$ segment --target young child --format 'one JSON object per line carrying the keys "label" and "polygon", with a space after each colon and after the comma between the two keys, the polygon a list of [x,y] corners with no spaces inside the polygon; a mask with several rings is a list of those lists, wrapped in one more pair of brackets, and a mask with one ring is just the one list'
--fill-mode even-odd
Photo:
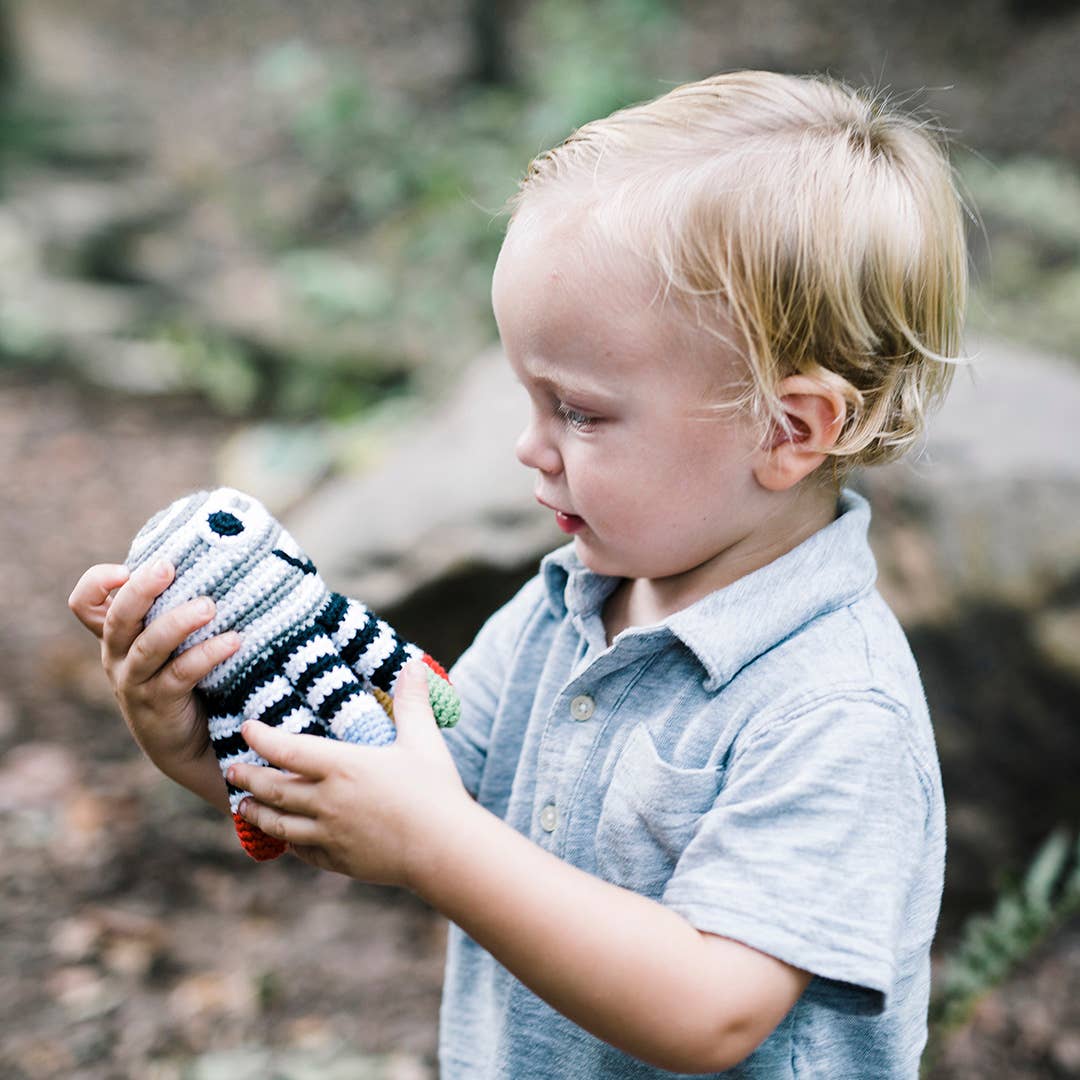
{"label": "young child", "polygon": [[[849,466],[893,459],[918,438],[928,409],[945,391],[958,344],[966,282],[962,216],[945,154],[921,124],[831,80],[744,71],[707,79],[588,125],[533,163],[519,193],[494,277],[493,302],[507,358],[531,399],[531,418],[516,447],[537,495],[573,542],[544,559],[537,577],[489,621],[451,674],[464,703],[461,724],[444,738],[432,721],[423,678],[409,671],[396,696],[397,742],[381,749],[343,745],[248,722],[244,737],[278,769],[237,766],[232,781],[253,793],[244,816],[316,866],[411,889],[452,920],[439,1049],[444,1080],[717,1075],[745,1078],[915,1078],[926,1032],[930,952],[942,887],[945,818],[935,746],[918,673],[901,629],[875,590],[866,501],[840,486]],[[70,599],[75,614],[102,638],[103,660],[135,739],[162,770],[223,809],[225,792],[190,688],[237,646],[226,634],[170,660],[172,650],[210,615],[194,602],[142,628],[142,617],[173,571],[97,566],[86,573]]]}

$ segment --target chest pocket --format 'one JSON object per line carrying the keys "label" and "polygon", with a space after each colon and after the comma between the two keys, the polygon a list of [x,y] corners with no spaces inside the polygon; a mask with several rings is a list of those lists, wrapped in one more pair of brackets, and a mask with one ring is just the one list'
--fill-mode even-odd
{"label": "chest pocket", "polygon": [[611,882],[655,898],[661,894],[698,821],[714,802],[721,778],[717,768],[684,769],[661,759],[644,724],[633,729],[617,760],[602,803],[596,835],[596,858],[598,875]]}

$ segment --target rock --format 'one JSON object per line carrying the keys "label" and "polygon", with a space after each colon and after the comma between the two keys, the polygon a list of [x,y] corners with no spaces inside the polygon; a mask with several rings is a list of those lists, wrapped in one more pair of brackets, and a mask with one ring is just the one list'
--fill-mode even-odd
{"label": "rock", "polygon": [[79,769],[77,759],[69,748],[58,743],[36,742],[25,742],[11,749],[0,761],[0,812],[51,808],[58,802],[64,802],[79,785]]}
{"label": "rock", "polygon": [[1056,1038],[1051,1049],[1051,1056],[1056,1066],[1066,1075],[1080,1075],[1080,1034],[1073,1032],[1065,1032]]}
{"label": "rock", "polygon": [[56,1077],[74,1075],[75,1060],[70,1049],[62,1040],[62,1031],[55,1035],[45,1036],[23,1036],[16,1039],[12,1048],[12,1062],[28,1080],[51,1080]]}
{"label": "rock", "polygon": [[115,1005],[116,995],[107,980],[92,965],[74,965],[56,969],[49,981],[50,995],[76,1018],[83,1019],[97,1016]]}
{"label": "rock", "polygon": [[13,700],[5,695],[0,695],[0,742],[13,734],[16,729],[16,709]]}
{"label": "rock", "polygon": [[[1080,573],[1080,458],[1076,419],[1080,414],[1080,371],[1075,363],[1001,341],[976,341],[972,369],[958,371],[948,401],[931,425],[925,452],[916,461],[861,472],[854,484],[869,495],[876,511],[872,539],[882,564],[882,589],[905,622],[939,619],[959,601],[990,600],[1023,607],[1041,603]],[[914,574],[903,568],[914,559],[919,564]],[[916,556],[903,549],[914,543],[921,549]]]}
{"label": "rock", "polygon": [[95,385],[134,395],[154,396],[189,390],[192,380],[182,349],[174,343],[165,340],[147,341],[108,336],[87,338],[80,342],[75,365],[83,378]]}
{"label": "rock", "polygon": [[242,427],[228,438],[219,453],[218,474],[223,484],[249,493],[260,499],[272,513],[280,516],[297,503],[330,471],[337,458],[337,434],[329,424],[319,423],[289,425],[264,421]]}
{"label": "rock", "polygon": [[98,950],[102,936],[102,929],[98,919],[85,915],[67,917],[54,926],[50,941],[50,950],[57,958],[70,964],[79,964],[92,960]]}
{"label": "rock", "polygon": [[357,379],[377,383],[400,379],[424,362],[383,319],[374,318],[380,305],[389,306],[392,288],[388,281],[368,280],[358,262],[345,253],[318,257],[331,268],[321,272],[324,280],[347,276],[341,268],[350,268],[349,279],[333,295],[321,281],[319,293],[303,279],[299,257],[274,263],[253,252],[218,254],[216,261],[208,260],[196,234],[184,238],[192,252],[188,262],[198,270],[162,283],[179,295],[184,309],[197,325],[207,327],[224,338],[244,342],[252,353],[279,367],[299,362],[349,374]]}
{"label": "rock", "polygon": [[278,1052],[260,1047],[250,1046],[204,1054],[192,1062],[184,1074],[192,1080],[259,1080],[270,1075],[285,1080],[432,1080],[433,1074],[420,1059],[404,1054],[379,1055],[358,1053],[342,1046],[316,1052],[288,1050]]}
{"label": "rock", "polygon": [[0,205],[0,281],[13,283],[29,273],[36,273],[40,265],[40,251],[31,227],[10,205]]}
{"label": "rock", "polygon": [[45,265],[52,271],[62,275],[102,269],[104,260],[111,268],[131,238],[141,232],[169,220],[181,210],[183,202],[175,188],[151,174],[141,174],[128,179],[73,179],[67,176],[55,179],[35,177],[33,185],[17,192],[12,202],[13,212],[29,226],[41,248]]}
{"label": "rock", "polygon": [[1050,661],[1080,680],[1080,607],[1069,610],[1051,610],[1041,613],[1034,619],[1034,630],[1035,638],[1042,651]]}
{"label": "rock", "polygon": [[[22,347],[34,352],[59,352],[71,358],[76,365],[84,353],[86,341],[108,337],[119,338],[135,323],[142,312],[142,298],[138,290],[124,286],[99,284],[55,277],[10,275],[0,269],[0,322],[14,323],[25,342]],[[3,334],[6,339],[10,332],[6,327]],[[9,346],[5,340],[0,345]]]}
{"label": "rock", "polygon": [[169,993],[166,1004],[170,1021],[192,1046],[204,1046],[213,1032],[231,1025],[249,1022],[257,1015],[259,1007],[258,988],[253,978],[242,970],[204,971],[186,975]]}
{"label": "rock", "polygon": [[368,471],[332,480],[289,516],[288,527],[316,561],[322,574],[334,588],[358,597],[379,610],[399,604],[414,591],[476,566],[502,570],[534,563],[563,539],[549,514],[535,504],[531,477],[514,456],[514,443],[527,417],[527,399],[497,348],[480,356],[461,376],[446,402],[400,427],[377,466]]}

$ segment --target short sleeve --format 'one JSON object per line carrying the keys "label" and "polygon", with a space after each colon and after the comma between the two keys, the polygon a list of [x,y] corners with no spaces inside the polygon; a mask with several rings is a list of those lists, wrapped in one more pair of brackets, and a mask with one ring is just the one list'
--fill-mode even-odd
{"label": "short sleeve", "polygon": [[461,718],[456,726],[443,732],[466,790],[475,796],[480,786],[491,729],[517,646],[529,617],[543,600],[544,590],[542,580],[538,576],[525,584],[516,595],[486,621],[471,644],[449,671],[450,678],[462,701]]}
{"label": "short sleeve", "polygon": [[876,695],[815,703],[798,713],[764,723],[735,743],[718,798],[701,820],[665,888],[663,902],[701,930],[732,938],[818,976],[864,989],[850,1004],[857,1012],[883,1010],[896,973],[906,899],[925,850],[929,802],[905,733],[906,714]]}

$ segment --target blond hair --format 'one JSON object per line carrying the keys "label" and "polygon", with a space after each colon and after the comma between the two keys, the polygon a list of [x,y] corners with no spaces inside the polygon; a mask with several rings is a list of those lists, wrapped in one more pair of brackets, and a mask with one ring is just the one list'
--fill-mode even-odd
{"label": "blond hair", "polygon": [[660,270],[663,285],[704,327],[727,341],[733,327],[749,368],[748,390],[734,404],[784,426],[778,384],[789,374],[809,375],[840,391],[848,407],[838,440],[830,451],[836,467],[895,459],[920,438],[929,409],[944,397],[957,359],[968,283],[963,212],[942,138],[930,126],[834,79],[751,71],[717,75],[584,125],[558,146],[534,159],[511,204],[514,216],[544,195],[573,192],[605,227],[636,246]]}

